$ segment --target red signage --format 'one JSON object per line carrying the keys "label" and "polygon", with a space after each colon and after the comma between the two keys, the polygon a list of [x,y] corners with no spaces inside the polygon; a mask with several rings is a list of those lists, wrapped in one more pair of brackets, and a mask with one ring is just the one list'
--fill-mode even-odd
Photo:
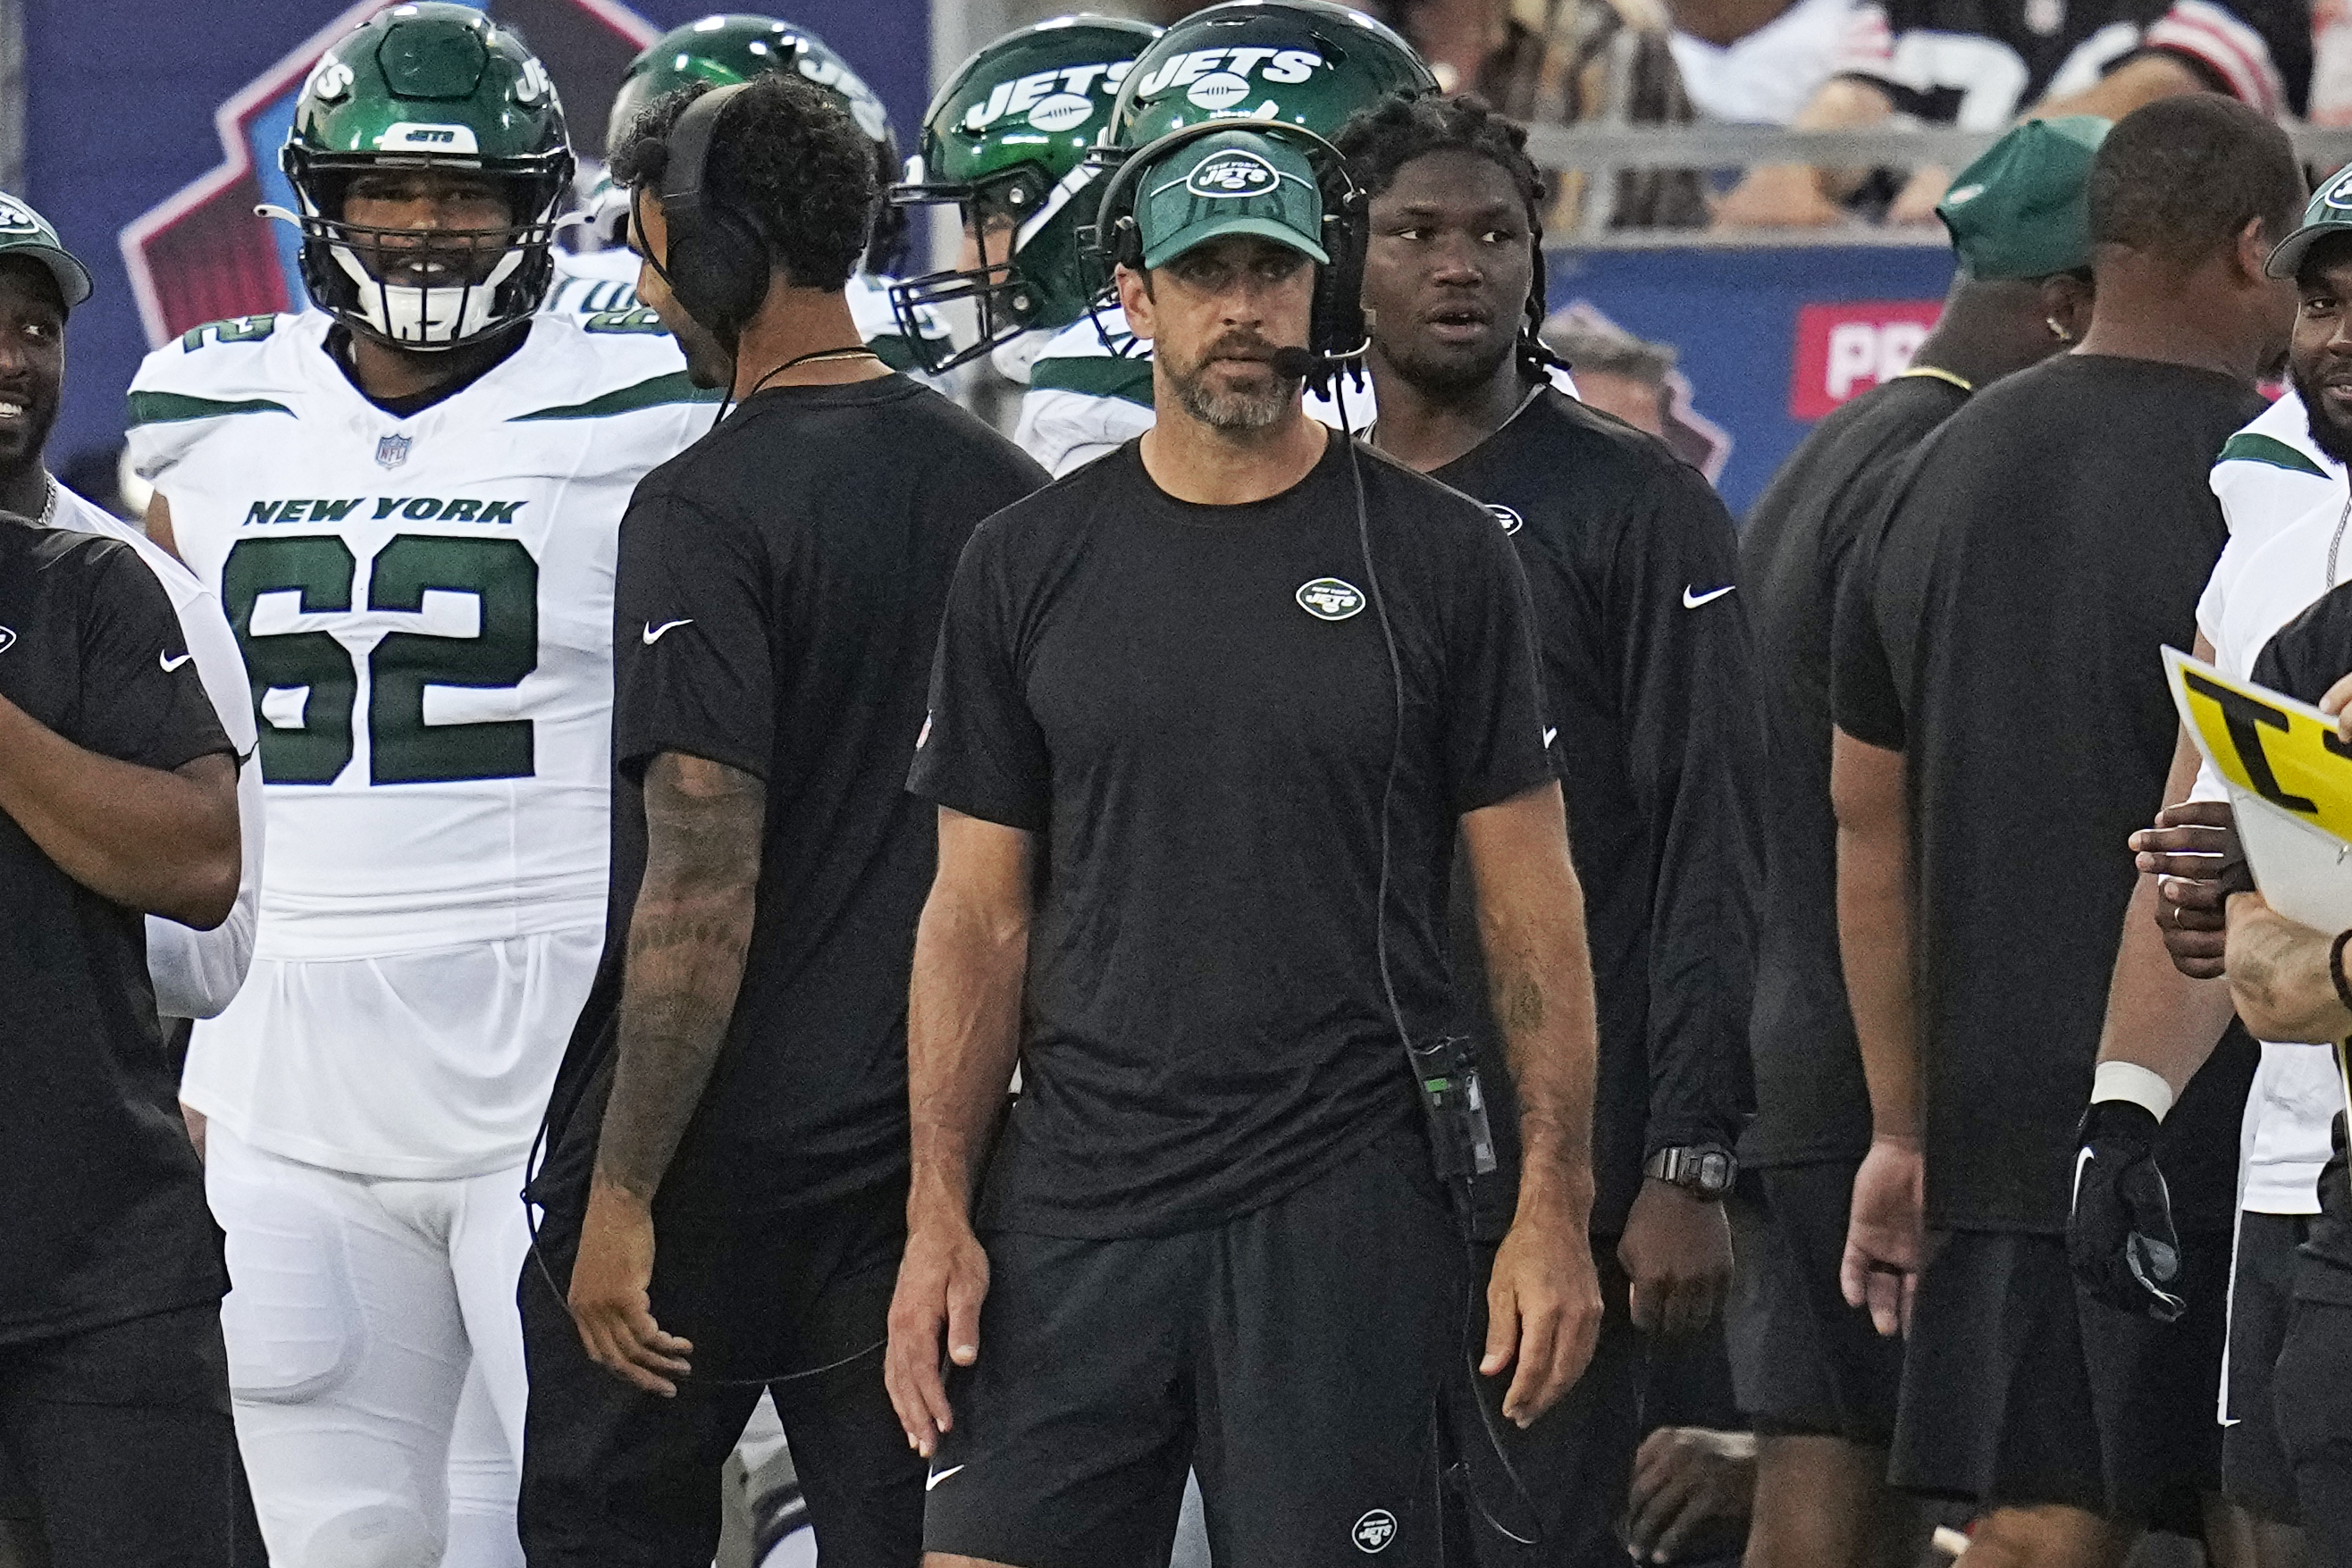
{"label": "red signage", "polygon": [[1824,416],[1853,397],[1902,373],[1940,315],[1940,301],[1866,301],[1806,305],[1800,308],[1790,405],[1791,417],[1808,421]]}

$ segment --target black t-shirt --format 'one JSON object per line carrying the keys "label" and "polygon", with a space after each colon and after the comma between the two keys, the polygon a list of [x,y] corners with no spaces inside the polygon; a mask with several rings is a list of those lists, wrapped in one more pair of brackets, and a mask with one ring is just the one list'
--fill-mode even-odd
{"label": "black t-shirt", "polygon": [[2312,72],[2312,16],[2309,0],[1866,0],[1853,9],[1836,63],[1838,73],[1864,78],[1888,92],[1898,112],[1933,122],[1996,130],[2049,96],[2080,92],[2138,54],[2159,52],[2182,60],[2210,87],[2276,118],[2304,112]]}
{"label": "black t-shirt", "polygon": [[[1902,476],[1871,564],[1851,575],[1837,620],[1832,706],[1837,725],[1862,741],[1906,750],[1917,876],[1918,1005],[1925,1070],[1928,1219],[1938,1227],[2059,1232],[2066,1224],[2076,1128],[2088,1092],[2122,922],[2136,875],[2125,840],[2158,809],[2179,727],[2158,651],[2193,643],[2196,603],[2226,534],[2206,476],[2225,440],[2265,406],[2252,390],[2218,373],[2148,361],[2070,353],[2001,381],[1942,423]],[[2241,1035],[2218,1051],[2166,1120],[2159,1151],[2184,1227],[2227,1226],[2234,1207],[2236,1136],[2254,1057]]]}
{"label": "black t-shirt", "polygon": [[1160,491],[1132,443],[989,520],[966,552],[943,629],[926,742],[918,750],[910,788],[941,806],[1041,835],[1043,862],[1026,973],[1022,1093],[991,1166],[981,1220],[992,1228],[1078,1237],[1140,1236],[1211,1226],[1282,1197],[1416,1113],[1403,1052],[1381,990],[1376,923],[1383,793],[1397,756],[1385,935],[1397,1002],[1417,1040],[1443,1031],[1449,1010],[1444,905],[1457,818],[1551,779],[1524,580],[1507,539],[1482,507],[1360,448],[1373,549],[1404,676],[1404,723],[1360,551],[1349,444],[1335,435],[1322,461],[1291,490],[1250,506],[1192,506]]}
{"label": "black t-shirt", "polygon": [[[948,586],[967,539],[981,519],[1046,482],[1044,472],[1009,443],[938,393],[897,375],[844,386],[771,388],[750,398],[714,432],[642,481],[622,525],[615,591],[614,883],[605,969],[576,1035],[569,1074],[609,1069],[622,939],[645,865],[644,771],[656,753],[676,752],[722,763],[764,780],[765,822],[753,932],[725,1045],[659,1192],[659,1203],[682,1212],[761,1212],[826,1200],[897,1175],[908,1162],[905,1014],[915,925],[936,864],[934,815],[904,793]],[[569,1176],[579,1176],[603,1113],[604,1082],[571,1126]]]}
{"label": "black t-shirt", "polygon": [[1769,822],[1750,1035],[1757,1112],[1742,1148],[1747,1162],[1759,1166],[1860,1157],[1870,1145],[1871,1115],[1843,971],[1835,910],[1836,823],[1830,793],[1832,621],[1842,581],[1861,554],[1857,542],[1878,516],[1889,484],[1921,441],[1969,399],[1968,390],[1939,377],[1915,374],[1895,379],[1851,401],[1826,418],[1780,469],[1751,511],[1740,548],[1740,581],[1754,644],[1766,745],[1759,789]]}
{"label": "black t-shirt", "polygon": [[[1738,547],[1730,517],[1705,479],[1655,440],[1547,387],[1490,438],[1431,476],[1488,505],[1517,548],[1531,591],[1549,727],[1565,738],[1559,756],[1573,856],[1583,889],[1600,1019],[1592,1228],[1604,1236],[1621,1232],[1648,1153],[1669,1146],[1737,1141],[1747,1100],[1747,1036],[1759,828],[1749,783],[1756,748],[1754,701],[1740,597],[1732,588]],[[1496,1200],[1487,1226],[1509,1218],[1517,1150],[1516,1103],[1491,1011],[1465,865],[1457,866],[1451,927],[1461,1026],[1477,1044],[1506,1179],[1485,1189]]]}
{"label": "black t-shirt", "polygon": [[[143,916],[72,881],[3,810],[0,813],[0,1206],[7,1230],[0,1248],[0,1343],[68,1334],[220,1298],[227,1283],[196,1157],[179,1113],[146,966]],[[128,546],[0,514],[0,695],[79,747],[162,771],[231,748],[189,656],[174,610],[152,574]]]}

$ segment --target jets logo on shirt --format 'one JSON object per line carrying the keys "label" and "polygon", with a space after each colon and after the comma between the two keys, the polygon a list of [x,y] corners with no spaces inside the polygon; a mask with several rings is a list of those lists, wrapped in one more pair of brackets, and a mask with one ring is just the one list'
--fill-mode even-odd
{"label": "jets logo on shirt", "polygon": [[14,645],[17,636],[14,630],[5,626],[0,626],[0,653],[5,653]]}
{"label": "jets logo on shirt", "polygon": [[1307,613],[1326,622],[1344,621],[1360,612],[1366,602],[1364,594],[1352,585],[1335,578],[1321,578],[1306,582],[1296,591],[1295,600]]}
{"label": "jets logo on shirt", "polygon": [[1510,507],[1496,504],[1489,504],[1486,508],[1498,523],[1507,535],[1514,535],[1523,528],[1524,523],[1522,516]]}
{"label": "jets logo on shirt", "polygon": [[1393,1513],[1382,1509],[1375,1509],[1363,1514],[1351,1528],[1350,1538],[1359,1550],[1368,1554],[1377,1554],[1393,1541],[1398,1531],[1398,1522]]}

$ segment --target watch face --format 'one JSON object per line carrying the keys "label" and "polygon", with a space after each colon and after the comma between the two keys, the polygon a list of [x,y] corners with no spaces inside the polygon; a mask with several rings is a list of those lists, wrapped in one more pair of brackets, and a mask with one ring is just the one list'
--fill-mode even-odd
{"label": "watch face", "polygon": [[1730,1156],[1719,1151],[1710,1150],[1699,1157],[1696,1173],[1699,1188],[1707,1194],[1720,1194],[1731,1186]]}

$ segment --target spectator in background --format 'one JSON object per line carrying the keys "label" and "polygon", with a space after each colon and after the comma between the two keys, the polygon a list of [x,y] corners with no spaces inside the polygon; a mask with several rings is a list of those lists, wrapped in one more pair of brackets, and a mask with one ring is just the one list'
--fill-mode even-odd
{"label": "spectator in background", "polygon": [[1674,25],[1670,47],[1688,96],[1702,119],[1735,123],[1784,126],[1795,118],[1832,73],[1853,7],[1853,0],[1665,0]]}
{"label": "spectator in background", "polygon": [[[1906,122],[1997,131],[2028,109],[2041,118],[2084,113],[2115,120],[2158,98],[2199,91],[2226,93],[2276,120],[2303,111],[2311,75],[2313,41],[2310,0],[2025,0],[2021,5],[1982,5],[1975,0],[1867,0],[1854,9],[1832,76],[1790,123],[1796,129],[1859,130]],[[1724,227],[1818,225],[1846,221],[1846,201],[1864,188],[1867,172],[1790,165],[1759,166],[1717,205],[1715,222]],[[1891,223],[1927,221],[1948,181],[1941,169],[1919,168],[1886,208]]]}
{"label": "spectator in background", "polygon": [[1673,395],[1670,379],[1679,357],[1673,346],[1645,341],[1591,310],[1570,307],[1547,319],[1541,332],[1542,342],[1572,366],[1580,402],[1613,415],[1643,433],[1664,439],[1666,435]]}

